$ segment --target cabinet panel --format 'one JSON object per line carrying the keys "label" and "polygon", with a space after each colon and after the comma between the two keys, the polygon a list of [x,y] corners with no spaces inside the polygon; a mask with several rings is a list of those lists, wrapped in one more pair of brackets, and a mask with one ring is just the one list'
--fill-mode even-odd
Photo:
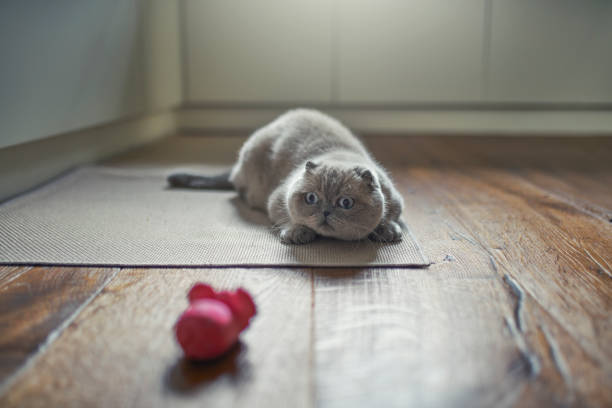
{"label": "cabinet panel", "polygon": [[146,109],[145,90],[143,36],[144,32],[143,3],[136,0],[120,0],[93,2],[66,0],[56,2],[7,0],[0,4],[0,147],[26,142],[139,113]]}
{"label": "cabinet panel", "polygon": [[612,102],[612,2],[591,0],[576,1],[572,0],[521,0],[509,1],[499,0],[492,3],[491,68],[488,99],[506,101],[553,102]]}
{"label": "cabinet panel", "polygon": [[481,99],[484,4],[484,0],[472,0],[456,2],[437,0],[338,0],[336,33],[338,60],[336,64],[337,96],[341,102],[374,103],[386,103],[452,101],[472,101]]}
{"label": "cabinet panel", "polygon": [[206,0],[189,0],[184,3],[187,76],[186,91],[188,102],[270,102],[297,101],[330,102],[331,65],[331,2],[327,0],[304,1],[300,0],[268,0],[246,1]]}

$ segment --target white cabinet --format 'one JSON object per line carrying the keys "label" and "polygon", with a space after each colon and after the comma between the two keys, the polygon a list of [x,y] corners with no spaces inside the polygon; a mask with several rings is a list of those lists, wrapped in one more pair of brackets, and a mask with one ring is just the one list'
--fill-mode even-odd
{"label": "white cabinet", "polygon": [[578,0],[497,0],[492,3],[489,100],[520,102],[558,102],[569,103],[592,102],[612,102],[612,1]]}
{"label": "white cabinet", "polygon": [[332,2],[328,0],[260,0],[254,1],[200,0],[187,0],[184,5],[186,82],[185,90],[187,102],[222,103],[227,102],[242,103],[257,102],[264,103],[287,102],[330,102],[331,92],[331,18]]}
{"label": "white cabinet", "polygon": [[142,112],[146,106],[143,50],[142,45],[142,4],[136,1],[117,1],[87,2],[72,0],[59,3],[51,2],[26,2],[14,0],[2,2],[0,8],[0,147],[34,140]]}
{"label": "white cabinet", "polygon": [[335,93],[339,102],[392,104],[446,101],[478,101],[482,95],[482,68],[484,0],[445,1],[439,0],[338,0],[336,35],[337,39],[337,58],[336,71],[337,89]]}
{"label": "white cabinet", "polygon": [[186,102],[207,104],[211,106],[250,104],[270,105],[299,104],[394,107],[409,106],[429,106],[446,103],[553,103],[612,102],[612,1],[602,0],[304,0],[184,0],[183,33],[184,95]]}
{"label": "white cabinet", "polygon": [[0,148],[31,141],[149,112],[178,105],[181,97],[177,3],[165,0],[128,0],[94,1],[68,0],[58,2],[6,0],[0,2]]}

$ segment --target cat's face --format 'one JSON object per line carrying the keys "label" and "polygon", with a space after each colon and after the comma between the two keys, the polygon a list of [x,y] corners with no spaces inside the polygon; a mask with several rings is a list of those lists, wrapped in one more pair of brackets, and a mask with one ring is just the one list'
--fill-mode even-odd
{"label": "cat's face", "polygon": [[348,240],[357,240],[365,237],[374,230],[381,220],[384,214],[384,197],[381,191],[378,181],[371,171],[359,167],[345,168],[338,166],[319,164],[308,162],[301,178],[293,185],[289,194],[288,207],[290,216],[293,223],[307,226],[319,234],[325,236]]}

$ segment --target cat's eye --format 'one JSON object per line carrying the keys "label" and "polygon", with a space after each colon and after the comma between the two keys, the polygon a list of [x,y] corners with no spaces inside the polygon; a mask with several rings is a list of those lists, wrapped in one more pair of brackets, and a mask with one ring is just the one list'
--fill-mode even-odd
{"label": "cat's eye", "polygon": [[352,198],[348,197],[341,197],[339,200],[338,198],[337,205],[340,207],[344,209],[348,209],[352,208],[354,204],[354,200]]}
{"label": "cat's eye", "polygon": [[305,195],[305,202],[310,205],[316,204],[318,200],[318,195],[317,197],[316,193],[310,192]]}

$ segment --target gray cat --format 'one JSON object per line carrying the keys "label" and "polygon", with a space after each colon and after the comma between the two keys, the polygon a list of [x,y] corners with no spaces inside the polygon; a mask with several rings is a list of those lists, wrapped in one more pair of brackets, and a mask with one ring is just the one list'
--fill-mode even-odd
{"label": "gray cat", "polygon": [[403,201],[386,172],[371,156],[362,144],[348,129],[335,119],[315,110],[299,109],[290,111],[253,133],[241,148],[238,160],[229,174],[211,177],[182,174],[172,174],[168,179],[169,184],[174,187],[209,189],[236,189],[249,206],[265,211],[280,233],[281,242],[289,244],[303,244],[313,241],[318,235],[346,240],[357,240],[367,237],[375,241],[388,242],[401,240],[403,223],[401,219]]}

